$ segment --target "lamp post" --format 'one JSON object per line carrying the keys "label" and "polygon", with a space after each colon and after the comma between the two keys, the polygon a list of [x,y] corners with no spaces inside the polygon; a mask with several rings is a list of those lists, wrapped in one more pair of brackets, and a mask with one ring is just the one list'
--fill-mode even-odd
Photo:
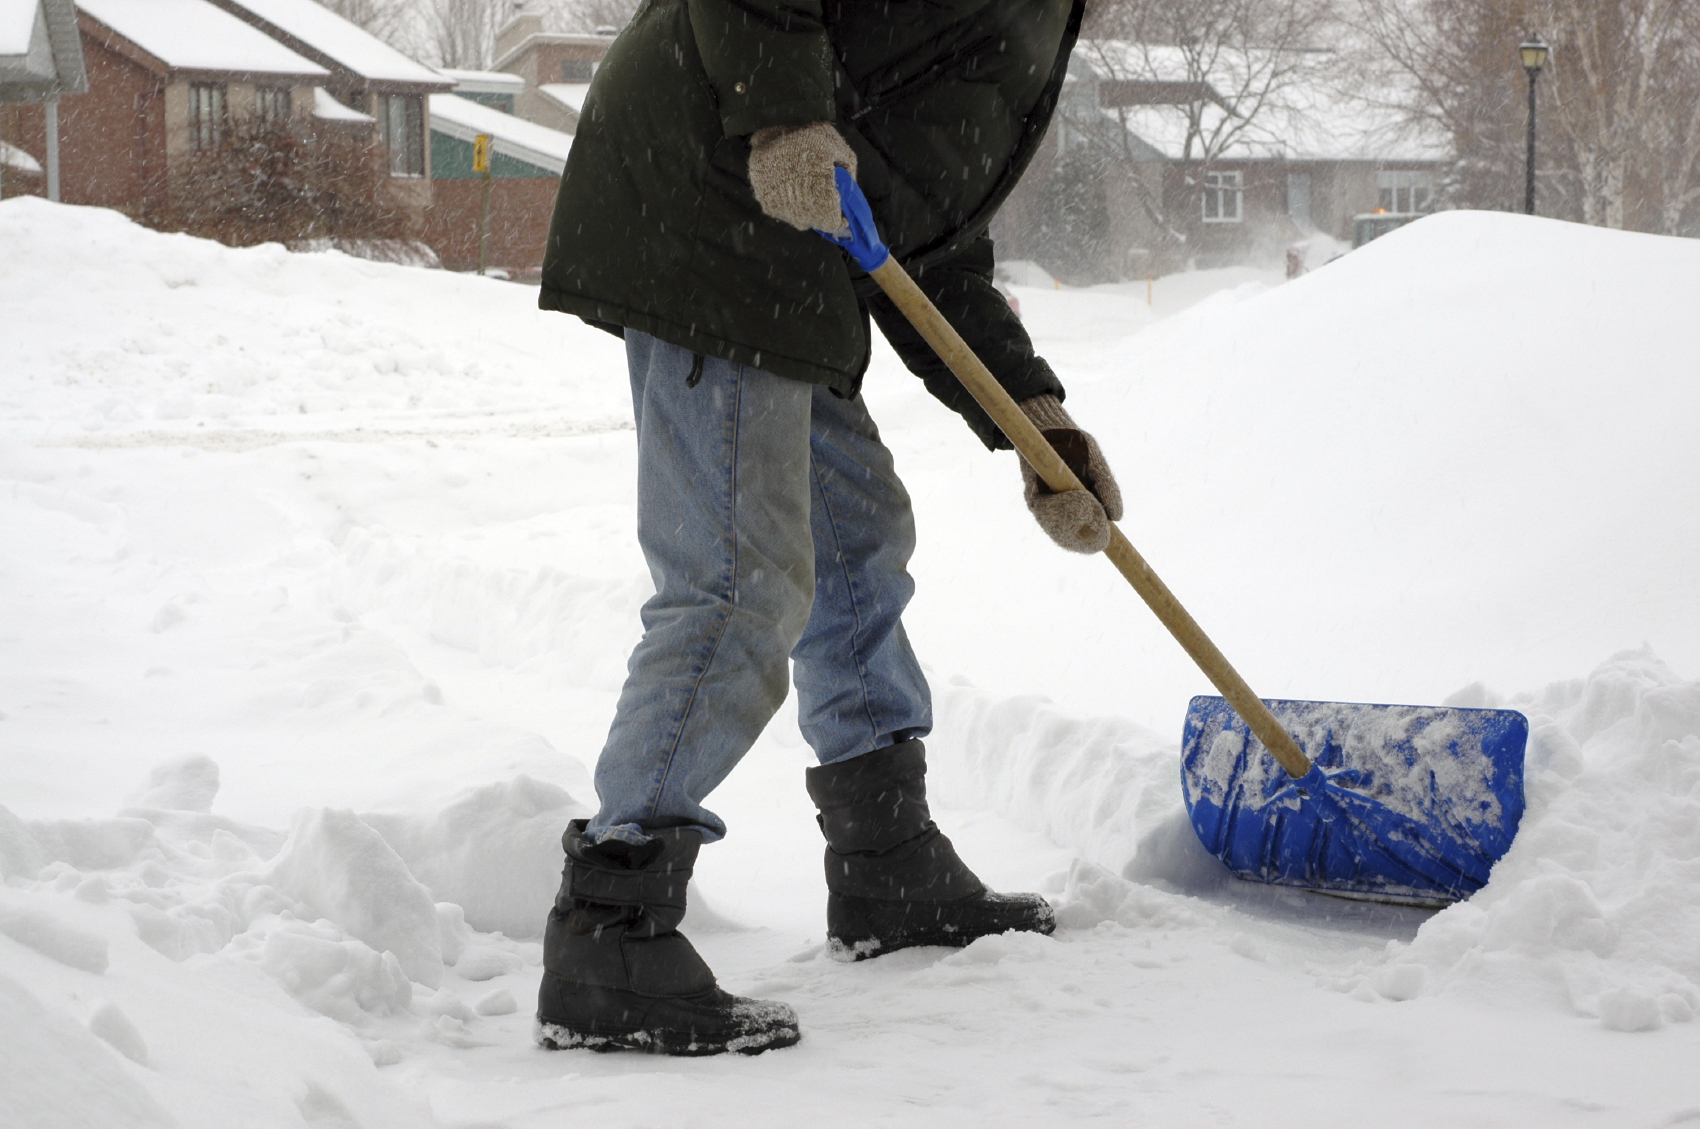
{"label": "lamp post", "polygon": [[1526,195],[1525,208],[1526,214],[1535,215],[1536,121],[1536,79],[1546,63],[1549,49],[1537,33],[1519,46],[1520,59],[1529,79],[1527,129],[1526,180]]}

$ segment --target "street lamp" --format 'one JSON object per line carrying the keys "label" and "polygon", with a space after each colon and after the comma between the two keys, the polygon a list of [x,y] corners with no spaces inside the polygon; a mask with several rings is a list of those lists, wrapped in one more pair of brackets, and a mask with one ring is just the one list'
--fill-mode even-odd
{"label": "street lamp", "polygon": [[1519,46],[1521,62],[1529,77],[1526,172],[1526,214],[1535,215],[1536,120],[1536,79],[1546,63],[1549,49],[1537,33]]}

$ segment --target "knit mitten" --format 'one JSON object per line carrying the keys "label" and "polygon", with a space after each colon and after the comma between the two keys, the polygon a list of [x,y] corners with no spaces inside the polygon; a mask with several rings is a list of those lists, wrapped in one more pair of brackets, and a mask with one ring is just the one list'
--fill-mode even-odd
{"label": "knit mitten", "polygon": [[1026,504],[1045,533],[1063,549],[1086,554],[1101,552],[1108,546],[1110,534],[1109,523],[1123,517],[1122,495],[1095,439],[1079,427],[1056,397],[1046,393],[1021,402],[1019,406],[1050,443],[1088,490],[1057,493],[1050,490],[1024,458],[1020,460]]}
{"label": "knit mitten", "polygon": [[749,180],[764,214],[801,230],[818,229],[832,234],[845,227],[833,170],[837,166],[845,167],[854,177],[857,166],[855,155],[837,129],[828,122],[817,122],[798,127],[772,127],[756,131],[750,138]]}

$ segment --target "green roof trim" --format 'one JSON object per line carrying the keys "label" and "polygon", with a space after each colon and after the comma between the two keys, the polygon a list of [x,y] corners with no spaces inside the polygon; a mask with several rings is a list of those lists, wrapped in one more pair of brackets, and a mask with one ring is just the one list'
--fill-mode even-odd
{"label": "green roof trim", "polygon": [[[431,132],[431,167],[433,180],[482,179],[482,174],[473,171],[473,144],[448,135],[434,128]],[[492,151],[491,176],[496,179],[529,178],[545,177],[553,180],[559,178],[559,171],[516,158],[498,151]]]}

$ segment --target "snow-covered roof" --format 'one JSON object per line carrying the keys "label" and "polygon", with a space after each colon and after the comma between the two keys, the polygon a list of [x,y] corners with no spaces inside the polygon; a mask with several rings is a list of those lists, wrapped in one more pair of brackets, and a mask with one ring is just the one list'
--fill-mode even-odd
{"label": "snow-covered roof", "polygon": [[43,167],[31,154],[19,147],[4,141],[0,141],[0,165],[32,175],[40,175]]}
{"label": "snow-covered roof", "polygon": [[[1314,91],[1288,91],[1288,105],[1263,107],[1256,118],[1218,152],[1220,157],[1232,160],[1284,159],[1289,160],[1428,161],[1443,159],[1448,151],[1446,140],[1436,132],[1409,128],[1395,114]],[[1189,123],[1183,106],[1146,105],[1103,110],[1106,116],[1124,120],[1131,135],[1169,159],[1180,159],[1185,152]],[[1212,105],[1203,108],[1203,130],[1212,130],[1227,117],[1224,111]],[[1190,155],[1201,156],[1196,139]]]}
{"label": "snow-covered roof", "polygon": [[465,91],[479,93],[517,94],[524,91],[525,81],[522,76],[506,72],[440,68],[439,72],[455,82],[457,91]]}
{"label": "snow-covered roof", "polygon": [[322,87],[314,87],[314,117],[319,120],[363,123],[374,123],[376,118],[344,105]]}
{"label": "snow-covered roof", "polygon": [[40,17],[38,0],[0,0],[0,56],[13,55],[23,55],[28,53],[36,23]]}
{"label": "snow-covered roof", "polygon": [[471,141],[479,133],[490,134],[495,152],[559,173],[563,170],[573,141],[572,135],[521,119],[502,111],[450,94],[434,94],[429,98],[432,129],[463,141]]}
{"label": "snow-covered roof", "polygon": [[316,77],[327,77],[329,72],[236,17],[204,0],[77,0],[82,11],[173,69]]}
{"label": "snow-covered roof", "polygon": [[408,57],[355,24],[312,0],[226,0],[232,5],[244,10],[337,65],[365,79],[382,82],[447,87],[451,82],[435,70]]}
{"label": "snow-covered roof", "polygon": [[545,95],[578,113],[582,113],[583,105],[589,87],[589,83],[555,84],[542,84],[537,88]]}
{"label": "snow-covered roof", "polygon": [[1195,79],[1230,78],[1231,61],[1219,55],[1210,68],[1199,68],[1182,48],[1167,45],[1096,39],[1079,41],[1071,60],[1071,72],[1077,73],[1083,65],[1104,79],[1139,78],[1160,82],[1181,82]]}

